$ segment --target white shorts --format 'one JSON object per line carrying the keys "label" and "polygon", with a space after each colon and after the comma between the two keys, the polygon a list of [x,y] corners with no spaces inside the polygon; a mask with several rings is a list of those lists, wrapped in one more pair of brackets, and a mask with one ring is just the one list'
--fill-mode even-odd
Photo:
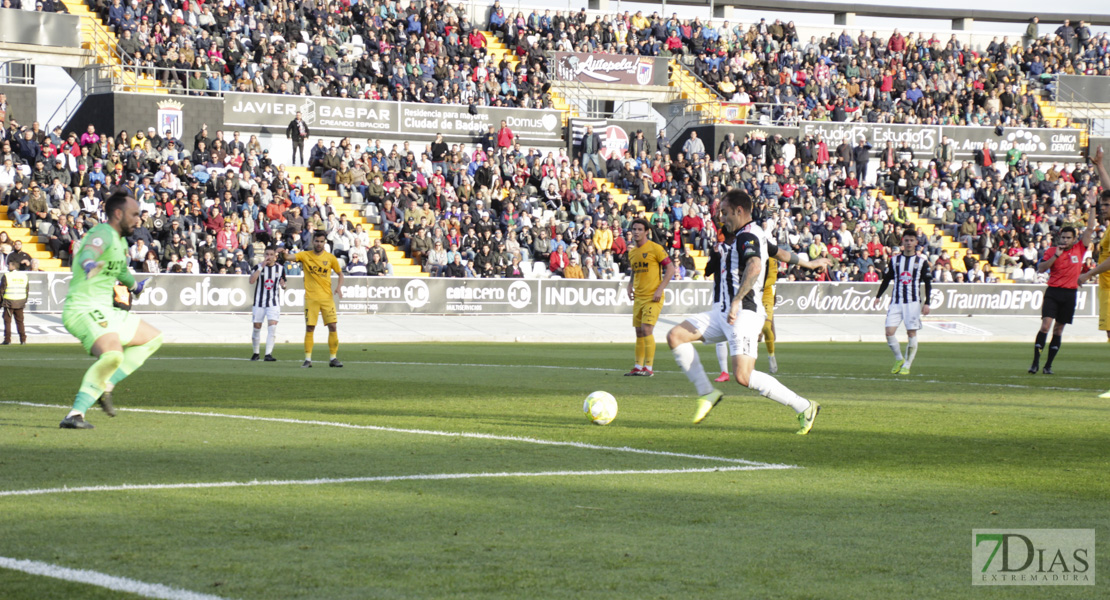
{"label": "white shorts", "polygon": [[280,313],[280,307],[276,306],[268,307],[259,307],[255,306],[252,310],[252,317],[253,323],[261,323],[265,321],[278,321]]}
{"label": "white shorts", "polygon": [[920,302],[910,302],[901,304],[891,304],[888,309],[885,326],[888,327],[897,327],[904,323],[906,331],[915,331],[921,329],[921,306]]}
{"label": "white shorts", "polygon": [[728,342],[730,355],[735,356],[749,356],[757,359],[758,339],[766,317],[762,314],[748,310],[741,310],[737,321],[734,325],[727,322],[728,314],[715,309],[689,317],[686,321],[692,325],[701,335],[705,343],[711,343]]}

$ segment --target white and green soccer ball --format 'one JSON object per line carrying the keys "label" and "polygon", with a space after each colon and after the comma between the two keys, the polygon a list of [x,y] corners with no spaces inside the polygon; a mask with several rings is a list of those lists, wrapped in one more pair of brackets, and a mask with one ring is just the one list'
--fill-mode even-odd
{"label": "white and green soccer ball", "polygon": [[609,393],[604,391],[595,391],[588,396],[584,401],[583,410],[593,423],[597,425],[607,425],[613,421],[616,417],[618,412],[618,407],[616,399]]}

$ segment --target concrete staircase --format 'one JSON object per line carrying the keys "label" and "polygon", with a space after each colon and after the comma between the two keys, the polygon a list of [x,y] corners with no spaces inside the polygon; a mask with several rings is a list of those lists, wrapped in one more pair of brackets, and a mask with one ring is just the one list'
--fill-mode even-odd
{"label": "concrete staircase", "polygon": [[[637,216],[646,218],[650,217],[644,205],[638,200],[614,186],[605,178],[595,178],[594,180],[598,187],[599,191],[604,189],[608,191],[610,195],[619,207],[630,201],[638,208]],[[694,259],[695,267],[698,272],[704,272],[705,266],[710,258],[700,250],[696,250],[691,244],[686,244],[686,249]]]}
{"label": "concrete staircase", "polygon": [[706,121],[717,123],[722,120],[722,108],[718,97],[704,85],[683,65],[677,60],[673,60],[671,64],[669,86],[676,91],[678,97],[689,102],[693,110],[702,113]]}
{"label": "concrete staircase", "polygon": [[[515,52],[508,48],[494,33],[487,31],[480,31],[486,41],[487,52],[491,59],[491,65],[495,68],[505,59],[514,71],[521,63]],[[564,97],[553,89],[548,92],[551,96],[553,108],[563,113],[565,126],[567,118],[579,116],[576,108],[570,105]]]}
{"label": "concrete staircase", "polygon": [[101,21],[99,16],[80,0],[62,0],[70,14],[81,18],[82,48],[93,52],[94,62],[106,66],[111,77],[122,85],[122,91],[167,94],[168,90],[160,85],[157,80],[148,74],[141,74],[123,67],[116,48],[120,38]]}
{"label": "concrete staircase", "polygon": [[1089,142],[1087,128],[1081,124],[1071,121],[1066,111],[1056,106],[1052,101],[1041,98],[1036,101],[1046,122],[1048,127],[1063,128],[1074,128],[1080,130],[1080,147],[1087,147]]}
{"label": "concrete staircase", "polygon": [[37,234],[25,227],[17,227],[12,220],[8,218],[8,206],[0,205],[0,231],[7,232],[12,241],[22,241],[22,250],[38,261],[38,266],[40,270],[63,272],[69,270],[62,266],[61,260],[52,257],[46,245],[40,242]]}
{"label": "concrete staircase", "polygon": [[[364,216],[358,207],[345,201],[336,191],[332,189],[322,180],[317,177],[311,169],[299,166],[285,166],[290,181],[298,177],[306,187],[310,184],[315,184],[315,188],[319,194],[321,201],[330,203],[337,214],[346,215],[349,221],[356,225],[361,224],[372,240],[381,238],[381,231]],[[394,275],[400,277],[427,277],[428,273],[423,272],[420,265],[414,264],[412,259],[406,257],[403,251],[394,246],[383,242],[382,246],[386,248],[389,261],[393,268]]]}
{"label": "concrete staircase", "polygon": [[[925,218],[915,209],[907,206],[908,223],[912,224],[918,231],[923,231],[931,237],[935,231],[939,230],[943,238],[942,249],[948,251],[950,259],[957,250],[965,252],[977,260],[981,269],[990,263],[980,256],[963,247],[959,242],[939,228],[935,222]],[[877,192],[876,197],[882,200],[886,205],[891,213],[897,209],[897,201],[892,196]],[[1004,271],[992,268],[992,272],[998,279],[1000,283],[1015,283]]]}

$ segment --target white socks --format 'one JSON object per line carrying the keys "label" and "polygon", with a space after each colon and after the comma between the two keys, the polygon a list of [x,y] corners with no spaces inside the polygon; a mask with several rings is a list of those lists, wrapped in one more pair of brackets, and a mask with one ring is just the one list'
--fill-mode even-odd
{"label": "white socks", "polygon": [[[753,371],[749,379],[749,388],[770,399],[792,408],[796,413],[800,413],[809,408],[810,402],[788,388],[771,375],[758,371]],[[710,393],[714,388],[707,377],[699,360],[698,354],[690,342],[680,345],[672,350],[676,362],[696,388],[699,396]],[[720,358],[720,345],[717,352]]]}
{"label": "white socks", "polygon": [[903,360],[903,357],[900,346],[896,336],[887,336],[887,341],[888,345],[893,353],[896,360]]}
{"label": "white socks", "polygon": [[728,364],[729,354],[728,342],[721,342],[716,345],[716,352],[721,373],[729,372]]}
{"label": "white socks", "polygon": [[686,375],[690,382],[694,384],[698,395],[701,396],[709,393],[713,390],[713,386],[707,377],[701,364],[697,352],[690,343],[684,343],[671,350],[673,354],[676,362]]}
{"label": "white socks", "polygon": [[916,336],[912,337],[909,337],[906,354],[907,355],[904,365],[907,369],[912,365],[918,348],[918,342]]}
{"label": "white socks", "polygon": [[810,402],[788,388],[771,375],[758,371],[753,371],[749,379],[748,388],[758,392],[763,396],[790,407],[798,414],[810,407]]}
{"label": "white socks", "polygon": [[261,332],[260,328],[252,328],[252,345],[254,354],[258,354],[260,347],[260,336]]}
{"label": "white socks", "polygon": [[[271,355],[274,346],[276,341],[276,325],[268,325],[267,328],[266,355]],[[257,342],[256,347],[257,349]]]}

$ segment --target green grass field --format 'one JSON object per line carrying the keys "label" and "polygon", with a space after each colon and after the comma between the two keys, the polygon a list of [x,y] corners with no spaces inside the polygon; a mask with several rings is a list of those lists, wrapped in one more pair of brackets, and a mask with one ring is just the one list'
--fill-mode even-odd
{"label": "green grass field", "polygon": [[[797,436],[792,411],[730,383],[724,400],[702,425],[692,426],[692,388],[661,344],[654,379],[623,377],[633,350],[629,345],[347,345],[340,349],[345,369],[327,369],[319,351],[315,369],[299,369],[299,347],[278,347],[279,364],[245,362],[250,347],[168,346],[116,391],[117,419],[91,409],[92,431],[58,430],[88,361],[77,344],[0,349],[0,557],[33,560],[226,598],[252,599],[295,598],[1079,598],[1106,597],[1104,580],[1092,587],[972,587],[970,530],[974,528],[1095,528],[1104,545],[1110,528],[1110,402],[1095,397],[1110,385],[1104,374],[1110,346],[1064,346],[1052,376],[1027,375],[1028,345],[923,343],[912,376],[892,377],[885,344],[779,344],[780,380],[824,407],[810,436]],[[140,598],[103,588],[0,568],[0,598]],[[595,389],[612,392],[621,412],[610,427],[591,426],[581,411],[582,398]],[[730,470],[742,464],[713,457],[801,468]],[[707,370],[715,374],[713,348],[701,348]],[[179,487],[122,490],[116,486],[154,484]],[[114,488],[60,493],[61,486]],[[180,486],[231,482],[273,485]],[[1110,577],[1105,549],[1097,565]],[[11,495],[16,490],[46,490],[39,495]]]}

